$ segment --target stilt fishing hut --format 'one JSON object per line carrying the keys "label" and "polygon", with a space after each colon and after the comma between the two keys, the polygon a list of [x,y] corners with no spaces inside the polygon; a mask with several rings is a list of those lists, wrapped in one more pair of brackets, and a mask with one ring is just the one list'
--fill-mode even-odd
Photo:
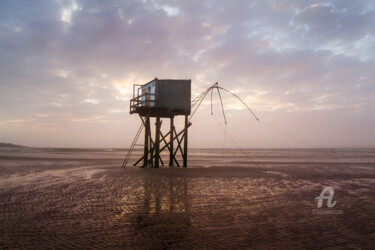
{"label": "stilt fishing hut", "polygon": [[[251,113],[258,122],[259,120],[250,108],[240,97],[215,83],[200,94],[191,101],[191,80],[162,80],[155,78],[155,79],[143,85],[133,85],[133,97],[130,101],[130,114],[138,114],[143,121],[124,160],[122,167],[126,167],[134,148],[143,129],[145,130],[144,137],[143,152],[143,156],[132,165],[135,166],[143,162],[142,167],[148,166],[158,168],[160,163],[165,165],[160,155],[163,150],[168,149],[169,153],[169,166],[175,165],[180,166],[178,161],[177,154],[180,153],[183,161],[183,166],[187,168],[188,144],[188,129],[191,125],[190,120],[194,115],[207,95],[211,92],[211,114],[213,114],[212,97],[213,92],[217,90],[221,105],[223,115],[226,127],[227,121],[221,96],[221,90],[230,94],[239,100]],[[185,116],[185,120],[183,129],[178,134],[174,125],[174,118],[179,115]],[[170,119],[170,125],[169,132],[164,135],[161,130],[162,118]],[[151,124],[150,119],[155,117],[155,135],[153,139],[152,135]]]}
{"label": "stilt fishing hut", "polygon": [[[133,97],[130,101],[130,114],[138,114],[142,120],[142,124],[136,135],[123,165],[125,167],[130,157],[130,155],[143,129],[144,129],[144,138],[143,151],[143,156],[132,165],[136,166],[140,163],[142,167],[153,167],[158,168],[160,164],[165,165],[160,155],[163,150],[167,149],[169,152],[169,166],[175,165],[180,166],[176,156],[179,152],[183,160],[183,166],[187,167],[188,145],[188,129],[191,125],[188,119],[191,111],[191,80],[182,80],[158,79],[156,78],[146,84],[133,86]],[[180,115],[185,117],[184,128],[178,134],[174,125],[174,117]],[[170,123],[169,132],[164,136],[161,130],[162,123],[162,119],[169,119]],[[151,124],[151,118],[155,118],[154,138],[152,135]]]}

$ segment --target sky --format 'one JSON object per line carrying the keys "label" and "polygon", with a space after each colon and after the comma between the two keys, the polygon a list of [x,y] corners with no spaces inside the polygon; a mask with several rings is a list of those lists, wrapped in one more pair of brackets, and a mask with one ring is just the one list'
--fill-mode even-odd
{"label": "sky", "polygon": [[[140,0],[113,1],[77,0],[13,1],[1,0],[0,5],[0,141],[36,147],[129,147],[141,123],[139,116],[129,114],[129,101],[132,97],[133,84],[144,84],[155,78],[164,79],[192,79],[192,97],[196,96],[216,82],[241,97],[259,118],[259,123],[242,104],[230,94],[221,93],[228,122],[224,123],[217,94],[213,94],[213,116],[210,110],[210,98],[204,101],[191,121],[193,125],[189,131],[189,146],[195,148],[212,147],[216,148],[309,147],[375,147],[375,2],[346,0],[328,1],[291,0],[287,1],[252,1],[234,0],[176,1]],[[184,120],[177,118],[176,125],[180,129]]]}

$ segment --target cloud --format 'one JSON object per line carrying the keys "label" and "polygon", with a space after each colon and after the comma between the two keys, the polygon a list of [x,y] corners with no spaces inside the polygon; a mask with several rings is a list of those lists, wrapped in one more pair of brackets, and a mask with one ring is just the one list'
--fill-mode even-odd
{"label": "cloud", "polygon": [[[328,111],[346,109],[356,112],[371,112],[374,101],[374,65],[375,41],[374,3],[363,1],[298,1],[160,1],[156,0],[136,1],[60,1],[0,1],[0,113],[1,124],[33,124],[34,129],[52,127],[77,133],[78,125],[98,121],[135,126],[136,122],[126,113],[132,93],[132,85],[144,83],[156,77],[193,79],[193,95],[216,81],[227,89],[235,91],[257,111],[288,112]],[[224,100],[230,109],[235,110],[238,105],[230,96],[224,96]],[[10,132],[4,126],[2,134]]]}

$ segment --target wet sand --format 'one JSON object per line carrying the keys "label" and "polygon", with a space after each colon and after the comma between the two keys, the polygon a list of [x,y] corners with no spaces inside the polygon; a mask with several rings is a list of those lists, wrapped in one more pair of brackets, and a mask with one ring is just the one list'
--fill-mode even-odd
{"label": "wet sand", "polygon": [[[134,167],[120,168],[126,152],[122,150],[96,149],[61,149],[1,148],[0,156],[0,248],[107,248],[151,249],[170,248],[175,249],[208,248],[283,249],[287,248],[300,249],[304,248],[313,249],[375,249],[375,149],[287,150],[246,150],[247,156],[236,150],[190,150],[189,168],[138,169]],[[316,198],[326,186],[333,186],[335,206],[327,209],[326,200],[319,211],[330,211],[331,214],[314,214],[313,210],[318,209]],[[141,153],[136,151],[133,160]]]}

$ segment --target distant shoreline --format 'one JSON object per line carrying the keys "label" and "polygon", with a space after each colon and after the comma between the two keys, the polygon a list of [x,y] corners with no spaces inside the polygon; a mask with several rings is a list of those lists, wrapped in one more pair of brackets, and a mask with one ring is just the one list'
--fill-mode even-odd
{"label": "distant shoreline", "polygon": [[[313,148],[305,147],[286,147],[282,148],[274,147],[265,148],[261,147],[247,148],[240,148],[243,150],[307,150],[305,149],[312,150],[331,150],[338,149],[342,150],[363,149],[375,149],[374,145],[369,147],[317,147]],[[0,148],[30,148],[53,149],[73,149],[96,150],[101,149],[124,150],[128,150],[128,148],[114,147],[49,147],[51,146],[41,147],[27,146],[10,143],[0,143]],[[192,147],[189,149],[196,150],[223,150],[223,148],[217,147],[219,148],[209,148]],[[224,148],[225,151],[226,150],[237,150],[239,149],[234,147],[232,148],[227,147],[229,148]],[[139,149],[135,149],[136,151],[140,150],[144,150],[140,148]]]}
{"label": "distant shoreline", "polygon": [[18,145],[10,143],[0,143],[0,148],[6,148],[4,147],[9,148],[27,148],[26,146]]}

